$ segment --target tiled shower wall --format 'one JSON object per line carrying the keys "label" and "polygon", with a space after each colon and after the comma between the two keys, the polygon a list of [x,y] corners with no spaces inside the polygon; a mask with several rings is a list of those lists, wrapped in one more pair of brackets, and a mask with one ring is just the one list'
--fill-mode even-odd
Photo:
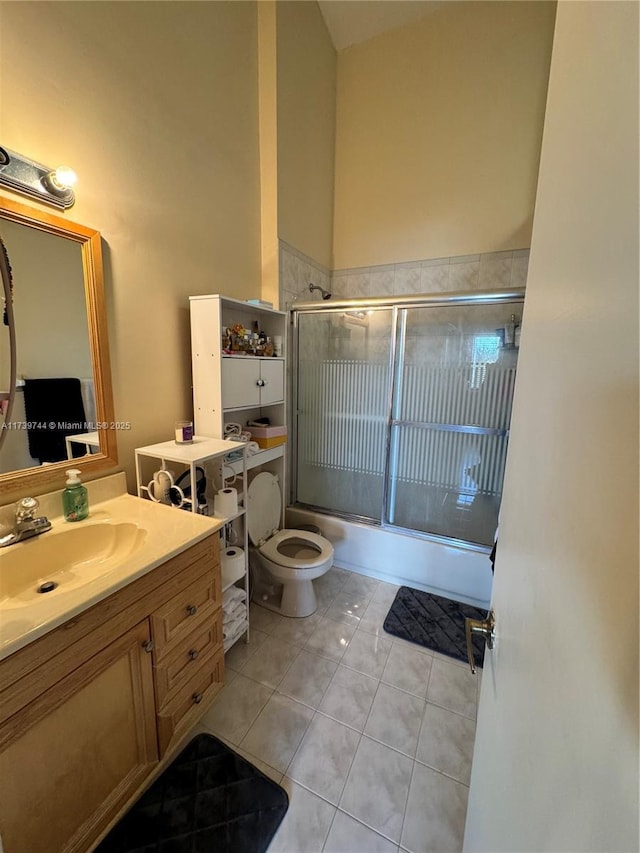
{"label": "tiled shower wall", "polygon": [[526,287],[529,249],[434,259],[380,266],[366,267],[330,271],[283,241],[280,241],[280,306],[282,310],[290,308],[293,302],[319,298],[318,294],[311,294],[308,289],[309,283],[313,282],[332,292],[336,298],[355,298],[375,296],[446,292],[465,290],[505,290]]}
{"label": "tiled shower wall", "polygon": [[292,307],[293,302],[300,302],[321,298],[317,292],[313,294],[309,291],[309,283],[313,283],[322,287],[326,290],[331,290],[331,271],[280,239],[279,243],[280,263],[280,310],[286,310]]}

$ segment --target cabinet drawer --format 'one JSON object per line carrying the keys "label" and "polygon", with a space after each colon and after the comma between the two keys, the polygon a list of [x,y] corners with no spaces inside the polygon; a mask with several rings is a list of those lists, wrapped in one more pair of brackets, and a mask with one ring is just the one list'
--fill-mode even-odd
{"label": "cabinet drawer", "polygon": [[224,673],[224,654],[222,648],[202,662],[199,669],[184,685],[177,695],[167,703],[157,716],[159,749],[162,757],[175,735],[195,722],[223,685]]}
{"label": "cabinet drawer", "polygon": [[222,610],[220,607],[212,620],[208,620],[203,626],[195,629],[171,653],[164,657],[161,663],[154,668],[157,705],[161,709],[166,703],[171,701],[200,665],[211,653],[215,653],[222,645],[223,640],[222,625]]}
{"label": "cabinet drawer", "polygon": [[151,620],[154,645],[154,664],[180,644],[184,638],[188,636],[194,628],[212,619],[214,612],[220,605],[219,571],[205,574],[169,602],[151,614]]}

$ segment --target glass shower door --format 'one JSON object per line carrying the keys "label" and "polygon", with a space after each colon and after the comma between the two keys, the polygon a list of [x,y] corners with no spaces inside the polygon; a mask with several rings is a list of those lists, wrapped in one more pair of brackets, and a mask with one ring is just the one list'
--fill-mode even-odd
{"label": "glass shower door", "polygon": [[393,347],[393,309],[365,309],[356,311],[324,311],[301,313],[297,319],[298,358],[296,390],[297,403],[296,480],[296,497],[298,502],[315,508],[381,522],[387,443],[387,432]]}
{"label": "glass shower door", "polygon": [[501,498],[518,349],[504,335],[505,326],[510,330],[512,314],[522,317],[522,303],[458,305],[401,308],[390,433],[388,476],[386,487],[385,524],[404,529],[415,530],[463,542],[490,545],[493,540]]}

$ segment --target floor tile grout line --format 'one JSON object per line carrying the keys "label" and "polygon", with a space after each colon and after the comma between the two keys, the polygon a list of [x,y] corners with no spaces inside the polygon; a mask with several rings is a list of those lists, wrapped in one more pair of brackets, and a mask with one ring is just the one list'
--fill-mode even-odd
{"label": "floor tile grout line", "polygon": [[420,745],[423,728],[425,724],[425,721],[429,704],[435,704],[430,702],[429,698],[429,691],[433,670],[433,664],[429,669],[429,673],[427,679],[425,701],[425,705],[419,727],[414,760],[417,760],[417,756]]}
{"label": "floor tile grout line", "polygon": [[362,817],[358,817],[354,814],[346,809],[338,806],[337,810],[342,812],[363,825],[370,830],[380,836],[384,839],[397,846],[399,845],[399,840],[396,840],[385,834],[379,829],[375,828],[366,822]]}
{"label": "floor tile grout line", "polygon": [[461,781],[461,780],[442,770],[441,770],[425,761],[421,760],[416,757],[414,761],[422,766],[423,766],[459,784],[468,789],[469,789],[470,785]]}
{"label": "floor tile grout line", "polygon": [[[279,685],[281,684],[289,670],[295,661],[299,656],[302,649],[298,647],[298,653],[293,657],[284,673],[274,688],[271,683],[266,683],[259,680],[250,676],[245,674],[242,670],[238,673],[243,675],[256,683],[273,690],[273,692],[276,692]],[[249,662],[247,660],[247,665]]]}
{"label": "floor tile grout line", "polygon": [[336,806],[329,830],[323,844],[322,853],[326,850],[326,845],[333,825],[339,813],[344,815],[366,829],[373,833],[380,838],[393,844],[399,844],[367,824],[361,819],[356,817],[338,806]]}
{"label": "floor tile grout line", "polygon": [[471,721],[476,722],[476,716],[470,716],[459,711],[442,704],[431,699],[427,698],[427,703],[444,710],[448,711],[464,718]]}
{"label": "floor tile grout line", "polygon": [[[334,660],[316,654],[314,655],[322,660],[324,660],[336,664],[336,668],[330,678],[322,694],[317,707],[310,705],[302,700],[284,693],[279,694],[292,699],[309,708],[315,712],[318,712],[319,707],[323,700],[333,680],[333,678],[340,664]],[[306,651],[310,654],[315,654],[305,648],[300,651]],[[275,692],[280,692],[277,687]],[[283,683],[281,681],[278,687]]]}
{"label": "floor tile grout line", "polygon": [[[362,738],[362,733],[358,732],[359,738],[355,751],[346,774],[344,783],[341,789],[336,803],[333,803],[325,797],[315,791],[307,785],[287,775],[295,759],[298,752],[302,745],[302,740],[304,740],[304,735],[300,742],[283,776],[285,776],[310,791],[310,792],[324,800],[337,809],[340,801],[344,792],[353,763]],[[305,735],[316,716],[319,712],[316,711],[308,725]],[[320,716],[326,716],[321,714]],[[339,721],[333,721],[339,723]]]}
{"label": "floor tile grout line", "polygon": [[252,727],[253,727],[264,710],[264,709],[272,697],[275,693],[275,690],[272,690],[270,694],[248,727],[244,734],[240,739],[237,745],[241,746],[244,740],[247,736]]}
{"label": "floor tile grout line", "polygon": [[398,840],[398,847],[401,844],[404,830],[408,807],[412,784],[415,772],[416,762],[414,758],[412,765],[410,778],[405,801],[404,806],[401,826],[399,835]]}
{"label": "floor tile grout line", "polygon": [[[299,741],[294,751],[294,757],[308,729],[312,719],[314,715],[312,715],[304,729]],[[252,725],[246,733],[239,745],[241,748],[245,740],[248,736],[250,732],[252,727],[256,724],[258,718],[255,719]],[[270,765],[268,761],[266,761],[259,756],[254,756],[261,761],[269,766],[274,766]],[[283,779],[286,775],[286,770],[288,769],[290,762],[289,762],[285,770],[282,775]],[[278,692],[274,690],[268,701]],[[289,701],[297,701],[289,698],[290,697],[283,697],[291,700]],[[274,769],[280,772],[278,767],[274,767]],[[261,712],[259,716],[260,716],[264,710],[264,706]],[[244,751],[250,752],[248,749]],[[302,702],[297,704],[303,704]],[[278,695],[283,695],[282,693]],[[303,707],[308,707],[307,705]],[[266,708],[266,702],[265,705]],[[308,709],[311,710],[313,709]]]}

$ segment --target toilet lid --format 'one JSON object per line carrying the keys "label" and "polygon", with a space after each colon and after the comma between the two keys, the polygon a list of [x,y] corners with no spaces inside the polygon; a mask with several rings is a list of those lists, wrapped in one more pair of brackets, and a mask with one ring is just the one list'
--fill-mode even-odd
{"label": "toilet lid", "polygon": [[279,529],[281,514],[282,497],[277,476],[267,472],[260,472],[252,481],[248,487],[247,521],[249,538],[254,546],[258,546],[264,542],[275,532]]}

